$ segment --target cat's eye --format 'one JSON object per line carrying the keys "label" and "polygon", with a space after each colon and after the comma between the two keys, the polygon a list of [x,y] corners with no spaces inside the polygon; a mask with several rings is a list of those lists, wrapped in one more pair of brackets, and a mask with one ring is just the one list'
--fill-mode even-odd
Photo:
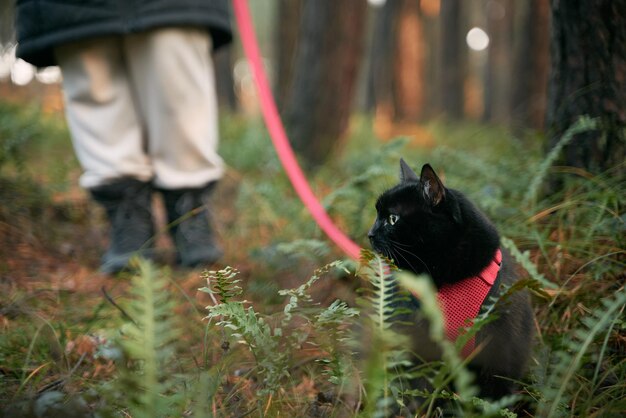
{"label": "cat's eye", "polygon": [[393,226],[399,220],[399,216],[394,214],[390,214],[388,218],[388,220],[389,224]]}

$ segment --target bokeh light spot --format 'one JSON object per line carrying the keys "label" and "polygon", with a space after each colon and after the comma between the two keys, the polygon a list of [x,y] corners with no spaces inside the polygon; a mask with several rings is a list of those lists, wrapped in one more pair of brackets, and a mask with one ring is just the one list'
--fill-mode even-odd
{"label": "bokeh light spot", "polygon": [[490,39],[487,33],[482,29],[478,27],[474,27],[468,31],[466,37],[466,41],[469,48],[476,51],[480,51],[484,50],[488,47]]}

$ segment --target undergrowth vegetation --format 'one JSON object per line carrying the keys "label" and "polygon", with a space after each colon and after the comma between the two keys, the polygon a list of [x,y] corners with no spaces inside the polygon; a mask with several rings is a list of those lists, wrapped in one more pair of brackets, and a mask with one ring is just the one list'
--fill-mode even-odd
{"label": "undergrowth vegetation", "polygon": [[[387,260],[365,250],[359,263],[345,259],[324,237],[295,196],[279,166],[263,127],[248,120],[225,118],[222,125],[222,153],[230,168],[216,199],[214,214],[228,256],[214,271],[182,272],[137,260],[135,273],[111,280],[89,272],[84,280],[99,280],[103,287],[86,291],[51,288],[49,281],[65,272],[61,269],[18,274],[11,251],[3,251],[0,309],[0,402],[5,416],[229,417],[234,416],[340,417],[373,416],[442,416],[444,409],[455,416],[535,416],[546,417],[619,416],[626,410],[625,231],[624,205],[626,182],[616,176],[617,169],[595,176],[577,169],[551,166],[557,154],[543,155],[540,138],[514,136],[497,128],[466,124],[455,126],[434,123],[427,127],[437,145],[427,150],[415,147],[409,137],[382,142],[373,135],[370,119],[355,120],[352,136],[338,157],[310,175],[313,188],[332,217],[354,239],[367,249],[366,233],[375,215],[374,202],[378,194],[396,182],[398,158],[402,157],[416,167],[427,161],[443,174],[446,185],[463,191],[492,217],[503,235],[502,243],[519,263],[522,279],[518,287],[532,292],[536,318],[536,340],[530,370],[516,394],[494,403],[477,397],[472,375],[458,353],[464,342],[447,342],[432,285],[427,278],[392,272]],[[75,180],[76,162],[40,159],[54,142],[67,156],[72,153],[62,124],[43,124],[37,116],[4,106],[0,110],[0,181],[14,189],[2,188],[1,228],[17,240],[14,226],[43,225],[36,215],[62,206],[62,213],[77,213],[75,207],[49,197]],[[407,289],[423,295],[423,313],[431,322],[432,339],[441,345],[445,361],[412,365],[403,333],[395,326],[403,321]],[[37,231],[39,252],[63,245],[55,228],[74,228],[84,232],[99,223],[98,212],[79,210],[80,216],[47,216],[46,229]],[[79,262],[92,271],[98,263],[94,256],[77,250],[60,262]],[[594,120],[583,119],[562,137],[562,145],[576,132],[595,128]],[[557,177],[565,184],[559,192],[544,189],[547,179]],[[489,320],[488,313],[474,322],[469,337]],[[429,382],[430,390],[418,389],[409,383],[419,379]],[[37,184],[33,191],[16,185]],[[20,201],[5,205],[9,195]]]}

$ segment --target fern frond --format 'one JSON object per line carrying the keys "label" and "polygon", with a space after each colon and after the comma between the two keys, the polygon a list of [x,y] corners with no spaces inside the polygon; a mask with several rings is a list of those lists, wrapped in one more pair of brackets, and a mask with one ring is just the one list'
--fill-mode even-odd
{"label": "fern frond", "polygon": [[367,250],[361,250],[361,257],[362,263],[359,273],[365,277],[371,285],[371,289],[364,289],[365,298],[367,302],[369,312],[368,316],[372,322],[373,326],[382,334],[396,325],[398,318],[408,313],[407,309],[403,307],[409,298],[408,294],[400,289],[397,279],[393,273],[398,270],[391,261],[379,255]]}
{"label": "fern frond", "polygon": [[245,309],[242,302],[231,302],[208,307],[208,319],[219,318],[217,325],[229,330],[232,336],[237,338],[238,342],[247,346],[254,357],[258,368],[258,373],[263,379],[263,386],[259,391],[260,395],[272,393],[280,388],[282,379],[289,376],[288,361],[288,352],[280,349],[280,334],[274,332],[267,322],[256,313],[252,307]]}
{"label": "fern frond", "polygon": [[[466,401],[472,398],[476,393],[476,388],[472,385],[473,376],[466,368],[464,363],[460,358],[455,344],[447,339],[445,333],[445,322],[438,303],[437,292],[431,280],[426,276],[415,276],[406,272],[401,272],[398,279],[401,285],[412,293],[420,296],[421,312],[429,322],[430,338],[441,347],[442,353],[442,358],[444,366],[433,380],[435,392],[440,391],[452,380],[454,382],[460,401]],[[433,397],[429,409],[432,408],[435,397]]]}
{"label": "fern frond", "polygon": [[293,258],[310,259],[308,260],[316,261],[326,256],[330,253],[330,249],[329,245],[326,241],[311,239],[297,239],[292,241],[278,244],[276,247],[277,252],[282,255]]}
{"label": "fern frond", "polygon": [[530,260],[530,253],[526,251],[522,253],[511,239],[505,237],[501,237],[501,245],[508,250],[517,263],[527,271],[532,279],[536,281],[546,288],[555,289],[559,288],[556,284],[550,281],[542,274],[537,270],[537,266]]}
{"label": "fern frond", "polygon": [[602,300],[602,306],[592,311],[590,316],[586,317],[581,321],[583,326],[568,335],[565,342],[565,349],[557,353],[559,361],[549,373],[549,377],[546,386],[543,390],[545,401],[540,403],[539,416],[548,418],[555,416],[567,395],[566,391],[571,383],[572,379],[582,363],[583,356],[587,353],[599,334],[609,328],[617,316],[622,313],[626,304],[626,289],[622,288],[612,298]]}
{"label": "fern frond", "polygon": [[198,380],[196,390],[196,401],[193,410],[193,418],[199,418],[214,417],[213,410],[211,405],[220,386],[220,379],[221,377],[219,371],[215,370],[211,370],[211,371],[203,373]]}
{"label": "fern frond", "polygon": [[168,376],[167,366],[174,354],[174,343],[180,334],[173,312],[174,306],[165,287],[167,282],[165,278],[160,277],[154,265],[144,260],[138,260],[139,274],[133,277],[131,291],[132,298],[126,309],[133,322],[124,325],[119,343],[127,361],[120,365],[121,378],[115,383],[117,389],[128,397],[128,405],[133,417],[152,417],[166,416],[176,404],[175,399],[167,396],[176,382]]}
{"label": "fern frond", "polygon": [[557,143],[534,171],[535,175],[532,179],[525,195],[522,201],[522,207],[534,206],[541,186],[547,174],[549,169],[558,157],[565,146],[573,139],[575,135],[597,129],[598,125],[599,119],[586,116],[581,116],[573,125],[568,128]]}
{"label": "fern frond", "polygon": [[219,318],[216,324],[230,330],[232,336],[239,339],[243,343],[252,348],[262,347],[270,351],[276,347],[270,326],[250,307],[246,310],[242,302],[232,302],[208,307],[209,311],[207,318],[210,319]]}
{"label": "fern frond", "polygon": [[226,303],[242,294],[242,289],[236,284],[241,281],[234,278],[240,273],[237,269],[227,266],[226,268],[216,271],[206,271],[201,274],[201,277],[206,280],[208,286],[197,289],[200,291],[214,295],[217,295],[221,303]]}
{"label": "fern frond", "polygon": [[289,289],[279,290],[279,295],[289,297],[289,301],[285,306],[283,310],[284,316],[282,322],[285,326],[292,318],[292,314],[298,307],[301,302],[309,303],[313,302],[308,292],[315,283],[322,278],[323,275],[333,269],[341,266],[342,262],[340,261],[335,261],[316,270],[307,282],[294,289]]}
{"label": "fern frond", "polygon": [[463,151],[457,148],[453,148],[446,146],[442,146],[437,149],[435,153],[437,157],[444,156],[454,160],[454,164],[458,164],[462,166],[465,171],[469,170],[474,173],[477,173],[481,178],[488,179],[497,179],[501,177],[499,172],[497,171],[497,167],[482,158],[474,152]]}
{"label": "fern frond", "polygon": [[317,324],[324,326],[332,327],[336,325],[345,323],[346,319],[352,318],[359,315],[359,311],[357,309],[349,307],[345,302],[339,300],[335,300],[331,305],[323,310],[317,315],[315,317]]}
{"label": "fern frond", "polygon": [[518,415],[510,410],[508,408],[514,405],[522,399],[520,395],[508,395],[510,396],[505,396],[495,401],[490,401],[475,397],[472,400],[473,406],[480,410],[480,416],[483,417],[496,416],[508,418],[517,418]]}
{"label": "fern frond", "polygon": [[363,299],[365,316],[369,321],[371,338],[368,344],[364,376],[365,380],[365,391],[368,398],[366,416],[389,416],[390,408],[396,401],[394,394],[393,384],[401,378],[399,368],[404,357],[408,354],[406,337],[395,332],[394,327],[400,324],[401,316],[407,314],[407,309],[403,307],[409,297],[401,291],[393,272],[397,270],[390,261],[379,255],[367,250],[361,250],[361,266],[358,273],[369,282],[371,288],[365,290]]}
{"label": "fern frond", "polygon": [[349,341],[348,332],[346,325],[352,318],[358,317],[359,313],[357,309],[349,307],[344,301],[336,300],[328,307],[315,316],[314,326],[318,332],[317,334],[324,337],[328,344],[326,344],[328,353],[328,357],[319,359],[318,362],[326,366],[322,373],[328,376],[331,383],[337,385],[343,384],[348,374],[350,363],[350,352],[345,348]]}

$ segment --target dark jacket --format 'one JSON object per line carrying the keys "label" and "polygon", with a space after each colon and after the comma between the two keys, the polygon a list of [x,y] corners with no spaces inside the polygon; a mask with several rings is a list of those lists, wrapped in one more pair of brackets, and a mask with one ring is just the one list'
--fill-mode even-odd
{"label": "dark jacket", "polygon": [[231,41],[230,17],[228,0],[17,0],[16,20],[18,47],[17,56],[39,67],[55,65],[54,47],[68,42],[106,35],[121,35],[140,32],[157,27],[183,27],[188,26],[203,27],[210,31],[215,49]]}

